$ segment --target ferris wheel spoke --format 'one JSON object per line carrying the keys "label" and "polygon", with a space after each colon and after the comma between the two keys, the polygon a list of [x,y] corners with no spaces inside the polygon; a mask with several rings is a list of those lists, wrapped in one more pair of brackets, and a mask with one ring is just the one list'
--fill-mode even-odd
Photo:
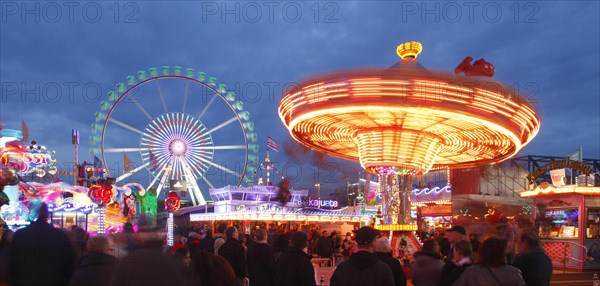
{"label": "ferris wheel spoke", "polygon": [[111,117],[111,118],[108,119],[108,121],[117,125],[124,128],[137,133],[142,134],[144,133],[140,130],[127,124],[120,121]]}
{"label": "ferris wheel spoke", "polygon": [[152,121],[152,117],[149,114],[143,107],[139,102],[139,100],[133,100],[136,105],[145,116],[151,121]]}
{"label": "ferris wheel spoke", "polygon": [[200,146],[195,148],[195,149],[202,150],[235,150],[246,149],[246,146],[244,145],[224,145],[222,146]]}
{"label": "ferris wheel spoke", "polygon": [[218,130],[223,128],[228,125],[238,120],[237,115],[218,125],[206,133],[210,134]]}
{"label": "ferris wheel spoke", "polygon": [[186,84],[184,94],[183,104],[182,111],[180,112],[185,113],[186,106],[189,93],[190,82],[188,81],[186,81]]}
{"label": "ferris wheel spoke", "polygon": [[212,189],[215,189],[215,187],[204,175],[200,174],[200,178]]}
{"label": "ferris wheel spoke", "polygon": [[[197,178],[193,175],[195,174],[190,171],[190,168],[187,168],[188,166],[186,162],[182,162],[183,164],[186,180],[186,181],[190,181],[189,182],[192,187],[188,188],[191,189],[190,196],[191,197],[194,204],[196,205],[195,197],[198,201],[198,205],[204,205],[207,203],[206,202],[199,187],[197,183]],[[213,185],[211,183],[207,181],[207,184],[209,184],[209,187]],[[202,177],[203,177],[201,173],[198,174]],[[210,188],[214,188],[214,185],[213,187]]]}
{"label": "ferris wheel spoke", "polygon": [[105,148],[104,151],[106,153],[113,153],[130,152],[140,152],[145,150],[147,148]]}
{"label": "ferris wheel spoke", "polygon": [[205,162],[208,164],[227,173],[234,175],[238,177],[242,177],[240,176],[242,175],[228,168],[217,164],[211,161],[207,161],[209,162]]}
{"label": "ferris wheel spoke", "polygon": [[142,169],[150,165],[148,164],[150,163],[146,163],[134,169],[129,172],[125,173],[122,175],[116,178],[116,182],[119,182],[127,178],[136,173]]}
{"label": "ferris wheel spoke", "polygon": [[217,97],[217,96],[216,92],[209,101],[205,107],[202,111],[197,118],[197,120],[200,120],[202,117],[210,107]]}
{"label": "ferris wheel spoke", "polygon": [[157,79],[156,83],[159,94],[160,99],[165,113],[167,113],[168,112],[166,104],[164,97],[164,95],[160,84],[158,80]]}

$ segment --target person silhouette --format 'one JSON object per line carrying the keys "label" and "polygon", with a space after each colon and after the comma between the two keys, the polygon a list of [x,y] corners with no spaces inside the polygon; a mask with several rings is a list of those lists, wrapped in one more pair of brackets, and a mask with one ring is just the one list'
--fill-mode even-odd
{"label": "person silhouette", "polygon": [[48,207],[44,202],[39,207],[37,220],[33,222],[28,226],[19,230],[14,234],[12,243],[9,248],[7,268],[7,280],[10,285],[33,285],[62,286],[68,283],[75,265],[75,252],[67,235],[62,231],[53,227],[48,221],[49,215]]}

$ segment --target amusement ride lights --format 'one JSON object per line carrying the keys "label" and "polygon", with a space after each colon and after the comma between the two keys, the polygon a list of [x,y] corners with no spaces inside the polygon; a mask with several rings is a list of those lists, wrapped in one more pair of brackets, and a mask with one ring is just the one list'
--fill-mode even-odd
{"label": "amusement ride lights", "polygon": [[[473,167],[479,165],[499,162],[511,157],[532,140],[539,131],[540,122],[531,103],[509,87],[498,81],[482,76],[462,76],[425,70],[418,65],[416,58],[422,50],[422,46],[414,41],[398,46],[397,53],[402,59],[398,64],[388,69],[378,69],[346,71],[312,78],[301,83],[294,89],[284,95],[279,104],[279,115],[293,138],[307,147],[330,155],[360,162],[364,169],[380,176],[380,182],[388,182],[387,177],[402,174],[405,178],[400,180],[403,196],[410,191],[410,175],[425,173],[432,169]],[[396,193],[381,183],[381,193],[392,193],[392,199],[386,201],[384,195],[384,217],[391,207],[395,208]],[[408,207],[403,206],[399,220],[406,222]],[[398,218],[387,216],[383,218],[386,223],[396,223]],[[486,67],[493,70],[493,66],[480,60]]]}
{"label": "amusement ride lights", "polygon": [[[128,76],[126,81],[117,84],[115,89],[109,91],[106,100],[100,101],[100,111],[95,112],[95,123],[91,125],[90,150],[92,156],[98,155],[104,166],[110,166],[117,162],[124,161],[125,153],[138,155],[130,163],[136,166],[131,170],[120,168],[106,168],[106,175],[115,177],[116,183],[133,179],[147,171],[150,182],[147,188],[155,187],[157,196],[170,187],[170,182],[177,181],[184,185],[193,205],[206,205],[201,189],[215,188],[215,184],[224,184],[239,185],[252,183],[258,162],[258,150],[257,137],[249,112],[244,110],[240,97],[228,89],[226,84],[218,82],[216,78],[190,68],[183,68],[179,66],[164,66],[140,71],[135,75]],[[221,176],[215,174],[222,171]],[[211,168],[217,172],[210,172]]]}

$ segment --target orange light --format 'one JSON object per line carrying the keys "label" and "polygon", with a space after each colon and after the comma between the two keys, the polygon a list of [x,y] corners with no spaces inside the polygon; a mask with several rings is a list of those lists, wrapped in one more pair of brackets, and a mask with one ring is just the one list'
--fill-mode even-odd
{"label": "orange light", "polygon": [[[456,76],[450,74],[417,69],[391,69],[381,70],[359,70],[336,73],[308,80],[284,95],[279,106],[279,116],[293,138],[309,148],[334,156],[360,162],[365,169],[374,174],[376,167],[394,167],[422,174],[434,168],[456,167],[461,168],[500,162],[513,156],[536,136],[540,128],[540,121],[531,105],[526,98],[513,92],[510,87],[489,78]],[[398,46],[398,54],[405,57],[417,56],[423,47],[417,43],[408,43]]]}
{"label": "orange light", "polygon": [[520,195],[522,197],[531,197],[541,195],[564,194],[568,194],[573,193],[573,194],[596,195],[600,195],[600,187],[571,186],[561,187],[556,187],[551,185],[546,187],[542,187],[538,186],[534,190],[521,192]]}
{"label": "orange light", "polygon": [[407,57],[415,58],[421,53],[422,49],[422,45],[418,42],[407,42],[397,46],[396,52],[397,50],[397,55],[403,59]]}
{"label": "orange light", "polygon": [[416,231],[419,227],[415,224],[383,224],[373,227],[376,229],[382,231]]}

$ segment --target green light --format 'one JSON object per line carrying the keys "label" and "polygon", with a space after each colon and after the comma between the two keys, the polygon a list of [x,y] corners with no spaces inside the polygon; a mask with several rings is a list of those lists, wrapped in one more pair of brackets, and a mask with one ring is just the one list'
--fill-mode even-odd
{"label": "green light", "polygon": [[233,105],[236,110],[241,111],[243,110],[243,102],[241,101],[236,101]]}
{"label": "green light", "polygon": [[248,133],[247,137],[250,141],[254,143],[257,142],[257,134],[255,132],[252,132]]}
{"label": "green light", "polygon": [[243,123],[244,130],[245,129],[249,131],[254,131],[254,123],[250,121],[251,122],[247,122]]}
{"label": "green light", "polygon": [[125,92],[126,88],[125,89],[125,84],[123,83],[118,83],[117,86],[117,90],[120,94],[121,93]]}
{"label": "green light", "polygon": [[138,71],[138,80],[142,80],[140,81],[146,80],[146,76],[145,71]]}
{"label": "green light", "polygon": [[169,74],[169,70],[170,70],[169,66],[163,66],[161,67],[162,69],[162,75],[164,76],[168,76]]}
{"label": "green light", "polygon": [[226,101],[227,99],[230,103],[231,102],[235,101],[235,92],[231,91],[229,92],[227,92],[226,96],[225,94]]}
{"label": "green light", "polygon": [[226,84],[222,83],[218,85],[217,91],[222,94],[225,94],[227,92],[227,88]]}
{"label": "green light", "polygon": [[101,112],[95,112],[95,116],[96,122],[102,121],[106,119],[106,114]]}
{"label": "green light", "polygon": [[108,93],[108,100],[111,101],[115,101],[117,97],[117,95],[116,95],[114,90],[110,90]]}
{"label": "green light", "polygon": [[100,128],[101,130],[101,125],[96,123],[92,123],[94,124],[91,124],[91,130],[93,134],[96,134],[97,133]]}
{"label": "green light", "polygon": [[132,86],[136,84],[135,77],[133,76],[128,76],[127,79],[127,84],[130,86]]}
{"label": "green light", "polygon": [[248,159],[251,163],[257,163],[258,161],[258,156],[253,154],[254,155],[250,155],[249,154]]}
{"label": "green light", "polygon": [[98,141],[98,137],[94,135],[90,135],[89,138],[89,144],[92,145],[96,145],[96,144]]}
{"label": "green light", "polygon": [[108,110],[111,106],[111,103],[107,101],[102,100],[100,104],[101,104],[101,110],[104,111]]}
{"label": "green light", "polygon": [[186,77],[191,78],[193,78],[194,70],[193,68],[187,68],[186,71]]}
{"label": "green light", "polygon": [[214,77],[210,77],[208,78],[208,82],[207,84],[212,87],[215,87],[216,85],[217,79]]}
{"label": "green light", "polygon": [[247,121],[248,119],[249,121],[249,116],[250,116],[248,111],[243,111],[239,113],[240,118]]}
{"label": "green light", "polygon": [[148,69],[150,70],[151,77],[155,77],[158,76],[157,68],[152,68]]}
{"label": "green light", "polygon": [[206,73],[202,72],[199,72],[198,74],[198,78],[197,78],[200,82],[204,82],[206,79]]}
{"label": "green light", "polygon": [[258,152],[259,148],[258,144],[249,144],[249,150],[252,152]]}
{"label": "green light", "polygon": [[181,75],[182,67],[180,66],[174,66],[174,71],[175,75],[179,76]]}

